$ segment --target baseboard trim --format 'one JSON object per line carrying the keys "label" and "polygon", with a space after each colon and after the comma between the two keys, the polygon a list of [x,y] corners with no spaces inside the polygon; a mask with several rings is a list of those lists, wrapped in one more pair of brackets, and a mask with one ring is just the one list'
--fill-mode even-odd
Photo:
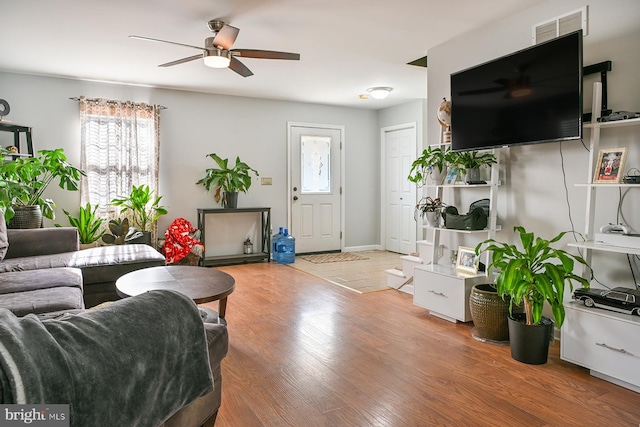
{"label": "baseboard trim", "polygon": [[383,250],[380,245],[364,245],[366,246],[345,247],[343,251],[346,252],[355,252],[364,251],[379,250]]}

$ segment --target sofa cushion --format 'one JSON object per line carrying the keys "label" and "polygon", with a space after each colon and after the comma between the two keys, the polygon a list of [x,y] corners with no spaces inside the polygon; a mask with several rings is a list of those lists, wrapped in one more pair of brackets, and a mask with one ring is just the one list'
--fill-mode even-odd
{"label": "sofa cushion", "polygon": [[8,241],[6,223],[3,218],[1,219],[0,220],[0,262],[4,259],[6,254],[8,250],[9,245]]}
{"label": "sofa cushion", "polygon": [[80,309],[84,308],[82,290],[77,287],[57,287],[55,288],[43,289],[5,294],[0,294],[0,308],[5,308],[11,311],[15,315],[19,317],[32,313],[37,314],[70,310]]}
{"label": "sofa cushion", "polygon": [[33,270],[27,271],[11,272],[0,274],[0,294],[6,294],[58,287],[74,287],[78,288],[82,291],[83,286],[81,270],[76,268],[63,267],[43,270]]}
{"label": "sofa cushion", "polygon": [[31,257],[7,258],[0,265],[0,273],[15,271],[37,270],[64,267],[73,267],[82,269],[83,282],[85,286],[92,283],[113,282],[127,272],[142,268],[165,265],[165,260],[164,256],[148,245],[140,244],[105,246],[77,251]]}

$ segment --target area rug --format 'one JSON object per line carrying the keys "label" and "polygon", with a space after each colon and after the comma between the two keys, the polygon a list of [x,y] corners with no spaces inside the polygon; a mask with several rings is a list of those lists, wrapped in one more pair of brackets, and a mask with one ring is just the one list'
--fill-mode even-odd
{"label": "area rug", "polygon": [[329,253],[325,254],[303,255],[298,257],[313,263],[318,264],[325,263],[342,262],[362,260],[367,260],[368,258],[359,254],[350,252],[344,252],[340,253]]}

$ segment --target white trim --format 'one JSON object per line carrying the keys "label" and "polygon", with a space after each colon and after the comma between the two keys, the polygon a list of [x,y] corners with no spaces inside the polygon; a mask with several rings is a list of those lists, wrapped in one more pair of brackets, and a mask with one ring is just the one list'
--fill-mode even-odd
{"label": "white trim", "polygon": [[291,133],[293,127],[300,127],[337,130],[340,132],[340,142],[341,146],[340,153],[340,188],[342,189],[340,197],[340,226],[341,234],[340,245],[341,251],[344,251],[346,238],[345,221],[345,197],[346,191],[344,182],[345,178],[345,151],[346,144],[345,125],[331,125],[297,122],[287,122],[287,202],[286,207],[288,228],[291,228],[292,214],[292,209],[291,205],[292,197],[292,187],[291,164],[292,148]]}
{"label": "white trim", "polygon": [[[382,250],[386,250],[386,190],[385,192],[386,184],[386,149],[385,144],[386,140],[385,136],[387,132],[389,132],[406,129],[413,129],[415,134],[416,141],[416,159],[422,147],[418,144],[417,122],[409,122],[402,124],[389,126],[380,128],[380,152],[381,156],[380,169],[380,190],[381,194],[380,215],[380,239],[379,246]],[[418,234],[416,231],[416,242],[418,239]],[[417,200],[413,202],[417,204]]]}
{"label": "white trim", "polygon": [[381,245],[363,245],[365,246],[360,246],[344,247],[341,252],[357,252],[364,251],[381,250],[385,250],[383,249],[382,249]]}

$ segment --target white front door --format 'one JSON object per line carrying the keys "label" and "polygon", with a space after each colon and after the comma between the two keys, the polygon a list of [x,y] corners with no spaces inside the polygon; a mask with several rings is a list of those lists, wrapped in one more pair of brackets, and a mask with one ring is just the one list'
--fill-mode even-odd
{"label": "white front door", "polygon": [[289,192],[291,219],[291,233],[296,239],[296,253],[305,253],[341,250],[341,150],[342,132],[341,128],[317,127],[310,125],[301,125],[289,124],[290,159],[290,185]]}
{"label": "white front door", "polygon": [[389,251],[405,254],[409,254],[416,251],[416,223],[414,219],[414,212],[417,192],[416,185],[407,179],[411,165],[416,157],[416,134],[415,125],[398,129],[383,129],[383,134],[385,158],[385,176],[386,180],[384,198],[386,202],[385,217],[385,248]]}

